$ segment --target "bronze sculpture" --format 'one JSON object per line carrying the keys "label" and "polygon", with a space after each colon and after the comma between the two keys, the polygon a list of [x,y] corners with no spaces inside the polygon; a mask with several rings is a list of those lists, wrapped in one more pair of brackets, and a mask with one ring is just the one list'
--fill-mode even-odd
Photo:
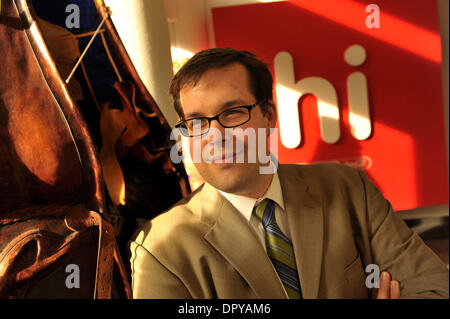
{"label": "bronze sculpture", "polygon": [[[94,1],[105,22],[102,37],[107,37],[108,54],[120,77],[114,86],[121,96],[120,110],[112,108],[108,101],[100,101],[103,123],[108,123],[108,115],[114,114],[128,131],[124,136],[124,130],[110,139],[112,150],[103,152],[105,145],[97,146],[91,134],[92,128],[87,125],[70,88],[65,82],[49,50],[30,1],[22,0],[2,0],[0,12],[0,50],[1,54],[0,103],[0,298],[112,298],[131,298],[129,279],[115,235],[114,221],[109,212],[111,206],[119,210],[125,204],[115,200],[114,182],[105,187],[105,181],[110,181],[121,173],[119,160],[132,153],[142,159],[144,164],[161,160],[155,169],[168,173],[175,173],[181,194],[190,192],[183,166],[173,166],[168,158],[170,128],[149,93],[140,80],[108,16],[108,11],[101,0]],[[65,282],[68,264],[80,266],[80,289],[68,289]],[[165,147],[148,147],[139,141],[145,136],[151,137],[153,128],[163,132],[155,136]],[[108,176],[103,176],[102,167],[110,166],[111,161],[119,165],[107,171]],[[151,125],[142,119],[146,116],[158,121]],[[134,123],[140,123],[140,130],[133,132]],[[102,138],[104,143],[108,138],[104,131]]]}

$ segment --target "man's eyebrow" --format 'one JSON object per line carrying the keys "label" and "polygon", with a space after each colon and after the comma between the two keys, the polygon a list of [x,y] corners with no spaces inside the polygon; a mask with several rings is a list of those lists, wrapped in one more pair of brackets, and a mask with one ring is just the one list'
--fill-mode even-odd
{"label": "man's eyebrow", "polygon": [[205,116],[198,112],[194,112],[192,113],[187,114],[186,113],[185,118],[188,119],[195,117],[200,117]]}
{"label": "man's eyebrow", "polygon": [[[216,114],[230,107],[234,106],[238,106],[246,104],[247,103],[243,100],[238,98],[238,99],[231,100],[226,102],[222,104],[219,110]],[[205,115],[199,112],[193,112],[185,115],[186,120],[187,119],[195,117],[205,117]]]}
{"label": "man's eyebrow", "polygon": [[240,99],[234,99],[236,100],[231,100],[222,104],[221,109],[222,110],[232,106],[240,106],[246,104],[246,102],[244,100]]}

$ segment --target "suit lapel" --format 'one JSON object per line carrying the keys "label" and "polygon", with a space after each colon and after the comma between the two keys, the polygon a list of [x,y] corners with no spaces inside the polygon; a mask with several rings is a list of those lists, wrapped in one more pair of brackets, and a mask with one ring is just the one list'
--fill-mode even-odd
{"label": "suit lapel", "polygon": [[270,260],[258,241],[256,235],[250,230],[247,222],[228,200],[221,195],[209,184],[205,184],[202,193],[202,221],[212,226],[204,237],[239,273],[247,282],[258,298],[288,298]]}
{"label": "suit lapel", "polygon": [[290,231],[303,297],[308,299],[317,298],[320,281],[320,276],[322,263],[323,245],[323,211],[322,202],[316,192],[314,183],[307,184],[300,174],[300,166],[280,165],[278,170],[288,222],[288,226]]}

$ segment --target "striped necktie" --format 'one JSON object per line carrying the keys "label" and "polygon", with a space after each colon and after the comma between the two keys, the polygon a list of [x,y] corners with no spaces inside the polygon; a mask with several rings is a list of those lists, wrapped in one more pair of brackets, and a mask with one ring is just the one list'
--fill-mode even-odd
{"label": "striped necktie", "polygon": [[276,222],[275,217],[275,202],[267,198],[253,209],[253,213],[262,223],[265,230],[265,234],[267,253],[274,266],[285,289],[290,299],[301,299],[301,291],[293,249],[291,241],[283,234]]}

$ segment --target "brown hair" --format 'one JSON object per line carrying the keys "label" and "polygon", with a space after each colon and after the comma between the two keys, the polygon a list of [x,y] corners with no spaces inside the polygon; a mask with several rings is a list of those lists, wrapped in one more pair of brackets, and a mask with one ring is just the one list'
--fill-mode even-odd
{"label": "brown hair", "polygon": [[264,114],[267,109],[267,102],[273,99],[273,95],[272,91],[273,81],[272,76],[266,64],[257,59],[255,54],[248,51],[243,51],[230,48],[214,48],[201,51],[196,54],[183,65],[173,78],[171,83],[169,93],[173,96],[175,110],[182,120],[184,117],[182,107],[180,101],[180,90],[187,85],[196,85],[204,73],[209,70],[226,66],[235,63],[240,63],[248,70],[251,91],[260,105]]}

